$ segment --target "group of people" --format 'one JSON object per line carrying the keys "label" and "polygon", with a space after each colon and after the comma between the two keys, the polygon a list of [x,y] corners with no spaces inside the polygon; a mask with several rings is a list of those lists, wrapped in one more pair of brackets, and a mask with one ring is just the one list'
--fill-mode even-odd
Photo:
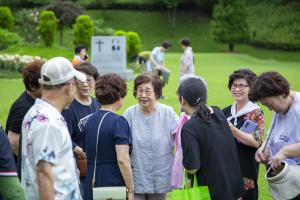
{"label": "group of people", "polygon": [[[134,79],[133,95],[138,103],[126,109],[123,115],[118,114],[128,90],[126,81],[117,74],[98,75],[97,70],[84,60],[74,65],[64,57],[56,57],[45,62],[35,61],[24,68],[23,79],[26,90],[14,103],[10,109],[5,132],[0,128],[0,193],[3,199],[93,199],[92,187],[117,186],[125,186],[128,200],[165,200],[168,192],[174,189],[182,189],[183,169],[193,176],[197,177],[198,185],[207,185],[212,200],[253,200],[258,199],[258,181],[259,163],[263,163],[274,172],[280,173],[283,165],[300,166],[300,130],[297,124],[300,120],[300,93],[291,90],[288,81],[277,72],[266,72],[258,76],[249,69],[238,69],[229,76],[228,87],[233,98],[233,104],[223,109],[207,105],[207,88],[204,79],[194,75],[194,59],[189,39],[185,38],[181,41],[184,52],[181,61],[181,78],[176,92],[182,113],[179,117],[172,107],[159,102],[164,82],[155,73],[142,73]],[[257,102],[269,108],[274,113],[268,135],[268,139],[264,141],[265,122],[263,113]],[[297,188],[287,194],[291,200],[299,198],[300,190],[298,180],[293,180]],[[271,188],[271,192],[275,199],[285,199],[281,193]],[[168,48],[163,43],[161,47],[155,48],[150,58],[155,59],[155,53]],[[154,67],[161,70],[164,65],[154,60]]]}

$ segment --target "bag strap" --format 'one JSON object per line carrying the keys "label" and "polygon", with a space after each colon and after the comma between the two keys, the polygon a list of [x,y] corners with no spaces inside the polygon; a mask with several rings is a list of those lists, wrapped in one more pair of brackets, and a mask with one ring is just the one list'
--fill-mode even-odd
{"label": "bag strap", "polygon": [[98,148],[98,144],[100,132],[99,133],[101,126],[101,125],[103,121],[103,120],[109,112],[108,112],[106,113],[105,113],[100,122],[98,127],[97,134],[96,148],[95,157],[94,170],[93,175],[92,186],[94,187],[95,180],[96,168],[97,158]]}
{"label": "bag strap", "polygon": [[[187,172],[184,167],[183,172],[183,176],[182,185],[182,189],[184,189],[188,188],[188,176],[187,178],[188,174]],[[194,174],[193,177],[193,188],[198,187],[198,184],[196,174]]]}

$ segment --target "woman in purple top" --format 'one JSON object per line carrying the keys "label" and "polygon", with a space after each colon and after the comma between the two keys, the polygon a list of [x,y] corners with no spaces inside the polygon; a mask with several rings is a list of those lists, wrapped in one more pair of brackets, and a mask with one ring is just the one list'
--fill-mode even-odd
{"label": "woman in purple top", "polygon": [[[291,90],[288,81],[283,76],[276,72],[265,72],[258,77],[250,91],[249,98],[252,101],[259,101],[271,111],[274,111],[271,124],[268,133],[268,138],[257,151],[255,157],[257,161],[266,164],[270,164],[271,169],[275,171],[282,169],[282,161],[290,165],[300,165],[300,128],[299,124],[300,120],[300,93]],[[290,199],[300,199],[300,182],[298,178],[293,184],[288,186],[285,190],[282,186],[281,191],[286,193],[289,190]],[[272,196],[276,199],[277,190],[274,194],[271,189]],[[291,187],[293,187],[294,192],[291,195]]]}

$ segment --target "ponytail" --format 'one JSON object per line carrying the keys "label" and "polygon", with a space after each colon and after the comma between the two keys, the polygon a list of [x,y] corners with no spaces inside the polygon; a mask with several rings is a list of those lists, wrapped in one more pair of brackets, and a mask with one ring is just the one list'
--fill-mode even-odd
{"label": "ponytail", "polygon": [[205,101],[200,101],[202,102],[199,102],[196,108],[197,109],[195,113],[193,114],[196,116],[203,120],[203,121],[208,122],[210,118],[210,110],[207,106]]}

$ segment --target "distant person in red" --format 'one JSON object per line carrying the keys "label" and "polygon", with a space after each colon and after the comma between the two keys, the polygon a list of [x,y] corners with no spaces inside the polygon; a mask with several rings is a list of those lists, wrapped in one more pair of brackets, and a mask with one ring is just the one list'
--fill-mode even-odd
{"label": "distant person in red", "polygon": [[78,64],[86,62],[88,58],[87,51],[87,47],[85,45],[81,44],[80,44],[75,47],[75,55],[72,61],[73,66],[78,65]]}

